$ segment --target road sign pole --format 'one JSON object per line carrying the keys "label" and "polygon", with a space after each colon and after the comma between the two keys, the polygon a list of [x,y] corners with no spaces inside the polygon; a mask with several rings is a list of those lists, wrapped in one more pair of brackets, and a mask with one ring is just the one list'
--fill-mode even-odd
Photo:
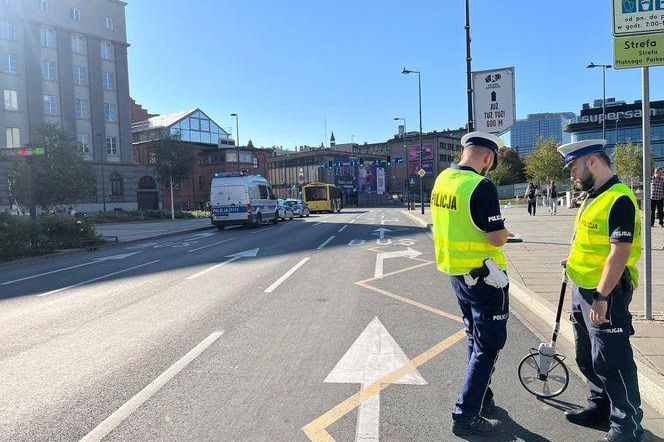
{"label": "road sign pole", "polygon": [[644,312],[646,320],[652,320],[652,264],[651,241],[651,226],[650,221],[651,211],[650,188],[647,180],[651,175],[650,120],[649,83],[649,67],[642,67],[642,74],[643,89],[642,106],[643,130],[643,198],[642,208],[644,216],[643,225],[644,278]]}

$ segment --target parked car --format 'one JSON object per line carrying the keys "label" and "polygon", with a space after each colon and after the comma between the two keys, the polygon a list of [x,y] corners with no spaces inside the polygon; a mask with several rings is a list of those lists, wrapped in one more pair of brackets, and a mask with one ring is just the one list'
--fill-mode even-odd
{"label": "parked car", "polygon": [[294,216],[291,206],[287,205],[284,199],[278,199],[277,202],[278,206],[277,204],[278,215],[281,220],[292,220]]}
{"label": "parked car", "polygon": [[230,225],[240,225],[260,227],[263,222],[270,221],[276,224],[278,220],[277,201],[271,190],[270,183],[261,175],[243,176],[225,175],[219,172],[211,181],[211,204],[212,212],[211,223],[221,230]]}
{"label": "parked car", "polygon": [[298,199],[287,199],[285,202],[291,209],[294,215],[301,217],[309,217],[310,213],[309,209],[306,203],[302,202],[302,200]]}

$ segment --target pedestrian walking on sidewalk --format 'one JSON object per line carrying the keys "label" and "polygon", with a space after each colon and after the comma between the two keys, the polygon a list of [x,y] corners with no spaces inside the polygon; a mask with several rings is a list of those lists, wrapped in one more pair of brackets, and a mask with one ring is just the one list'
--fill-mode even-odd
{"label": "pedestrian walking on sidewalk", "polygon": [[587,426],[611,426],[604,440],[611,442],[641,441],[645,433],[641,423],[643,417],[636,368],[629,339],[634,333],[629,307],[638,279],[637,263],[641,254],[640,227],[640,215],[634,194],[611,170],[610,159],[604,150],[606,140],[588,140],[559,146],[558,150],[563,156],[573,182],[588,194],[577,214],[574,237],[571,250],[565,264],[567,273],[573,284],[573,297],[572,314],[576,348],[576,360],[580,370],[586,378],[590,392],[586,408],[567,411],[564,416],[572,423]]}
{"label": "pedestrian walking on sidewalk", "polygon": [[651,189],[651,226],[654,226],[655,220],[655,212],[656,208],[660,227],[664,227],[664,168],[655,168],[653,176],[650,183]]}
{"label": "pedestrian walking on sidewalk", "polygon": [[528,204],[528,211],[529,215],[535,216],[536,212],[537,202],[537,188],[534,183],[529,183],[528,187],[524,195],[524,199],[526,199]]}
{"label": "pedestrian walking on sidewalk", "polygon": [[484,417],[491,414],[495,406],[490,384],[495,362],[506,341],[507,335],[506,327],[509,309],[507,266],[503,247],[509,235],[500,212],[497,188],[485,175],[497,165],[500,139],[493,135],[481,132],[471,132],[461,139],[463,150],[461,161],[442,172],[436,179],[431,199],[435,251],[438,270],[449,275],[466,325],[468,363],[461,392],[452,414],[453,423],[452,430],[455,435],[490,434],[498,431],[501,422]]}
{"label": "pedestrian walking on sidewalk", "polygon": [[553,180],[551,180],[547,188],[547,196],[549,204],[549,212],[552,216],[557,214],[558,198],[558,194],[556,186]]}

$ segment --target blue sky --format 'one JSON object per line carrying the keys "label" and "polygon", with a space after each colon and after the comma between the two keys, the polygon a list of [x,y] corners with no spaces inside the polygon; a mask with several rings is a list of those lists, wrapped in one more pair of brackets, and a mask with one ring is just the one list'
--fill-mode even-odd
{"label": "blue sky", "polygon": [[[236,131],[231,112],[239,112],[241,144],[251,138],[256,146],[282,145],[288,149],[298,145],[320,145],[324,137],[324,119],[327,123],[327,138],[332,130],[338,142],[377,142],[389,139],[397,130],[393,117],[406,117],[408,131],[418,129],[417,77],[399,74],[403,66],[422,72],[424,131],[461,127],[466,123],[464,0],[413,0],[407,1],[347,0],[200,0],[185,2],[178,0],[130,0],[126,10],[128,27],[130,86],[132,96],[152,113],[169,113],[199,106],[223,127]],[[471,0],[471,19],[473,71],[515,65],[517,118],[524,118],[528,113],[570,111],[578,113],[582,103],[601,97],[601,69],[585,69],[589,61],[612,64],[611,1],[601,0],[531,2],[526,0]],[[641,70],[607,70],[607,96],[632,101],[641,98]],[[661,99],[664,67],[651,69],[651,100]]]}

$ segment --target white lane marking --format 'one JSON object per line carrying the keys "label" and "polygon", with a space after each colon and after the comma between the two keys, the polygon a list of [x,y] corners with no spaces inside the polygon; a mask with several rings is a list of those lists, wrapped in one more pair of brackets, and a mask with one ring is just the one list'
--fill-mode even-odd
{"label": "white lane marking", "polygon": [[225,331],[219,331],[211,334],[185,355],[129,400],[80,440],[82,442],[87,442],[100,441],[117,427],[144,403],[185,368],[189,364],[215,342]]}
{"label": "white lane marking", "polygon": [[321,250],[330,242],[336,237],[334,236],[332,236],[327,239],[327,240],[317,247],[317,250]]}
{"label": "white lane marking", "polygon": [[421,255],[422,253],[409,247],[407,250],[390,252],[386,252],[378,253],[376,257],[375,271],[374,278],[383,278],[383,261],[390,258],[405,257],[412,259],[417,257]]}
{"label": "white lane marking", "polygon": [[130,268],[104,275],[91,279],[74,284],[69,286],[54,290],[37,295],[37,297],[41,297],[53,294],[84,285],[89,283],[94,282],[113,276],[120,274],[143,267],[160,262],[160,260],[155,260],[150,262],[134,266]]}
{"label": "white lane marking", "polygon": [[264,228],[260,228],[256,231],[249,233],[253,235],[255,234],[258,234],[269,230],[274,229],[274,226],[270,227]]}
{"label": "white lane marking", "polygon": [[[363,389],[367,388],[379,379],[409,363],[409,358],[385,328],[377,317],[374,318],[339,361],[324,381],[326,383],[360,383]],[[358,416],[355,441],[379,441],[379,431],[380,395],[376,394],[362,401],[358,409]],[[397,380],[394,384],[426,385],[427,383],[422,377],[416,368]]]}
{"label": "white lane marking", "polygon": [[338,231],[338,232],[342,232],[344,230],[349,226],[347,225],[345,225],[341,227]]}
{"label": "white lane marking", "polygon": [[220,241],[204,246],[194,249],[188,251],[188,253],[194,252],[205,249],[210,247],[234,240],[236,238],[231,238],[224,240]]}
{"label": "white lane marking", "polygon": [[263,292],[266,293],[271,293],[277,288],[287,279],[291,276],[310,259],[310,257],[306,257],[293,267]]}
{"label": "white lane marking", "polygon": [[98,263],[111,260],[118,260],[126,258],[142,252],[139,251],[137,252],[133,252],[117,255],[105,257],[98,258],[90,262],[80,264],[59,269],[18,279],[1,283],[0,285],[7,285],[19,282],[36,278],[69,270],[86,266]]}
{"label": "white lane marking", "polygon": [[226,256],[229,259],[223,262],[210,267],[186,278],[186,280],[191,280],[215,270],[244,257],[254,257],[258,255],[259,248],[254,249]]}

